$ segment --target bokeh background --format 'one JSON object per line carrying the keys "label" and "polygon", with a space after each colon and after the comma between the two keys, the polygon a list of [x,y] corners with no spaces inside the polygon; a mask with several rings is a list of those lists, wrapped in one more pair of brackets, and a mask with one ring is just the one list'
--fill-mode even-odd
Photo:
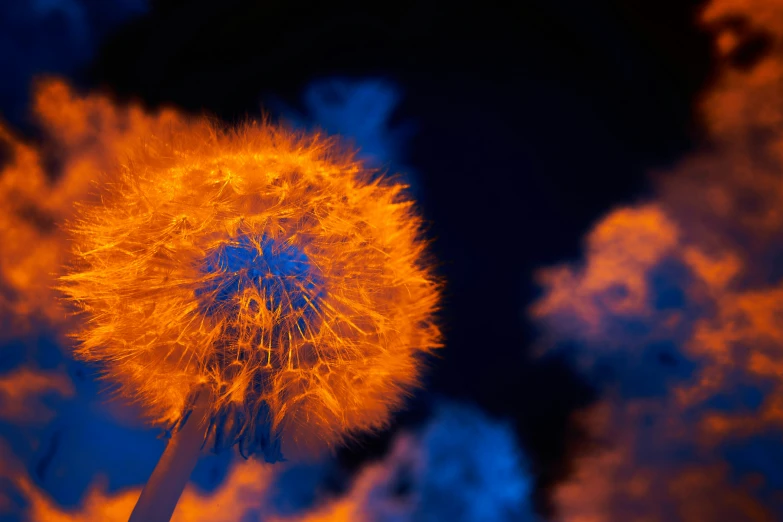
{"label": "bokeh background", "polygon": [[425,217],[447,286],[441,318],[447,345],[430,365],[425,384],[385,432],[369,435],[319,462],[267,465],[226,453],[202,458],[173,518],[179,521],[386,521],[730,522],[783,520],[783,198],[783,0],[529,1],[511,7],[435,2],[332,2],[319,5],[240,0],[5,0],[0,6],[0,519],[12,521],[125,521],[165,445],[159,433],[144,426],[134,405],[107,398],[93,368],[70,359],[69,318],[51,285],[68,256],[68,242],[60,230],[97,171],[110,171],[137,136],[162,129],[175,112],[211,115],[232,123],[264,114],[303,128],[321,128],[353,141],[369,164],[405,175]]}

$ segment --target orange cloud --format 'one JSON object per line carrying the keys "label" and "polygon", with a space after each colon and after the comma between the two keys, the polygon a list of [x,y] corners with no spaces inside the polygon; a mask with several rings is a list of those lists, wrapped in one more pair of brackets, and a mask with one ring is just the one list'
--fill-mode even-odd
{"label": "orange cloud", "polygon": [[[262,510],[266,491],[275,468],[253,461],[243,461],[236,464],[218,490],[210,494],[206,494],[189,485],[183,494],[171,522],[199,522],[203,521],[228,522],[248,519],[243,517],[249,512]],[[40,489],[25,474],[17,474],[15,480],[16,485],[30,505],[26,514],[28,520],[45,520],[49,522],[119,522],[127,520],[141,492],[140,488],[133,488],[114,493],[108,493],[104,484],[100,479],[96,480],[87,492],[81,505],[78,510],[68,510],[59,506]]]}
{"label": "orange cloud", "polygon": [[[611,368],[610,378],[601,377],[607,395],[598,407],[585,413],[604,449],[581,459],[572,478],[558,489],[555,496],[561,522],[580,522],[700,520],[711,521],[773,521],[783,517],[783,502],[777,492],[780,478],[764,471],[762,462],[738,457],[742,450],[769,444],[763,451],[783,453],[779,441],[783,433],[783,270],[779,269],[783,246],[783,3],[779,0],[712,0],[701,12],[700,22],[715,33],[715,54],[721,72],[698,102],[708,136],[707,143],[670,172],[657,175],[658,191],[646,203],[612,211],[588,233],[583,263],[558,265],[539,272],[544,295],[531,309],[531,315],[543,328],[545,344],[551,349],[564,341],[579,343],[578,364],[592,376],[598,363]],[[738,57],[763,40],[768,50],[744,62]]]}
{"label": "orange cloud", "polygon": [[629,207],[616,210],[599,222],[589,234],[586,243],[586,261],[583,266],[575,267],[562,265],[542,270],[537,274],[538,281],[545,289],[545,294],[531,309],[532,316],[541,319],[562,320],[562,326],[573,329],[586,336],[599,335],[603,328],[602,322],[605,317],[618,315],[631,316],[648,314],[649,293],[646,273],[655,266],[678,245],[678,228],[656,205],[645,205],[637,208]]}
{"label": "orange cloud", "polygon": [[763,478],[748,473],[737,479],[727,463],[709,447],[698,447],[690,453],[683,454],[684,442],[694,436],[693,426],[680,417],[684,414],[671,399],[659,402],[625,401],[612,397],[584,414],[592,421],[592,429],[606,445],[603,449],[584,456],[577,461],[575,474],[555,491],[554,498],[558,513],[554,520],[561,522],[612,522],[618,520],[631,520],[643,522],[666,522],[675,520],[734,521],[772,522],[779,519],[780,508],[762,495]]}
{"label": "orange cloud", "polygon": [[[350,522],[363,519],[357,517],[366,487],[356,486],[353,494],[307,512],[289,516],[282,516],[271,511],[268,506],[270,484],[274,477],[284,469],[284,464],[269,465],[253,460],[235,462],[219,489],[210,493],[199,491],[192,483],[187,486],[172,517],[172,522],[234,522],[239,520],[265,522]],[[7,455],[9,467],[0,476],[10,478],[27,505],[24,515],[26,520],[54,522],[126,522],[141,493],[141,487],[131,488],[116,492],[108,492],[105,479],[97,477],[86,493],[80,505],[76,508],[70,509],[60,506],[26,474],[22,467],[16,464],[13,456]],[[4,498],[0,489],[0,514],[11,513],[10,499]],[[373,485],[373,481],[367,478],[376,473],[365,473],[362,483]]]}
{"label": "orange cloud", "polygon": [[0,419],[13,423],[26,423],[30,422],[45,423],[53,417],[54,413],[41,402],[41,398],[45,395],[54,393],[64,397],[71,397],[75,394],[72,384],[66,375],[56,372],[45,372],[27,368],[20,368],[8,374],[0,376]]}
{"label": "orange cloud", "polygon": [[114,172],[117,161],[126,159],[125,151],[149,133],[163,133],[169,124],[181,118],[172,110],[163,110],[150,115],[138,106],[117,107],[108,98],[98,95],[79,97],[62,80],[49,79],[38,82],[34,96],[34,111],[46,138],[43,146],[31,146],[0,124],[0,145],[8,150],[8,160],[0,168],[0,294],[0,323],[6,325],[2,335],[12,335],[29,330],[33,321],[40,320],[57,327],[70,319],[62,304],[61,297],[52,288],[69,259],[70,246],[62,230],[63,225],[74,216],[74,203],[91,199],[97,174]]}

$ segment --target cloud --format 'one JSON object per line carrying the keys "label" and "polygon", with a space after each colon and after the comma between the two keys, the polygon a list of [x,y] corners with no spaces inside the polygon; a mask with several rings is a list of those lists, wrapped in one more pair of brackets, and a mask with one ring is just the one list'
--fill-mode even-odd
{"label": "cloud", "polygon": [[431,420],[421,431],[400,434],[394,442],[390,454],[382,461],[367,466],[360,472],[348,493],[344,497],[308,514],[300,522],[363,520],[367,522],[426,521],[451,520],[455,522],[483,520],[504,521],[535,521],[530,502],[531,480],[527,473],[526,464],[516,444],[512,431],[505,424],[488,419],[479,411],[463,405],[443,404]]}
{"label": "cloud", "polygon": [[399,90],[389,82],[379,79],[369,79],[352,81],[336,78],[314,81],[305,91],[304,100],[310,120],[330,132],[355,139],[361,150],[361,154],[369,161],[379,166],[391,162],[402,160],[405,142],[413,129],[409,125],[391,127],[391,117],[400,100]]}
{"label": "cloud", "polygon": [[573,478],[555,492],[560,521],[569,522],[705,520],[777,520],[783,516],[783,502],[776,492],[783,486],[783,473],[757,456],[761,452],[773,461],[783,455],[783,285],[779,263],[783,247],[783,45],[783,6],[779,2],[714,0],[703,9],[700,22],[715,33],[720,74],[700,100],[700,114],[709,133],[708,141],[671,171],[656,175],[657,192],[644,202],[615,209],[598,222],[587,236],[583,261],[542,269],[537,276],[545,292],[529,311],[542,330],[541,348],[567,350],[582,370],[605,389],[602,403],[584,415],[604,449],[579,461]]}
{"label": "cloud", "polygon": [[412,121],[395,122],[393,117],[403,95],[399,87],[387,80],[379,78],[354,79],[335,77],[314,80],[303,90],[302,101],[304,110],[300,112],[278,100],[272,100],[271,105],[281,112],[284,119],[304,128],[319,128],[332,135],[339,135],[354,143],[359,150],[359,156],[370,166],[402,177],[415,193],[416,189],[416,174],[407,163],[407,150],[410,139],[414,136],[416,129]]}
{"label": "cloud", "polygon": [[[172,518],[172,522],[225,521],[247,520],[243,517],[248,510],[257,509],[273,473],[271,467],[252,461],[246,461],[236,465],[221,486],[216,492],[209,494],[200,491],[190,484],[185,491]],[[61,507],[28,477],[21,473],[12,475],[17,494],[23,497],[25,506],[24,513],[25,520],[45,520],[49,522],[118,522],[127,520],[141,492],[141,487],[128,488],[114,493],[108,492],[105,479],[97,478],[88,490],[80,506],[70,509]]]}
{"label": "cloud", "polygon": [[73,397],[74,389],[66,375],[57,372],[41,371],[29,368],[21,368],[14,371],[0,376],[0,420],[13,423],[23,423],[34,422],[45,423],[53,417],[55,413],[41,401],[42,397],[52,393],[64,397]]}

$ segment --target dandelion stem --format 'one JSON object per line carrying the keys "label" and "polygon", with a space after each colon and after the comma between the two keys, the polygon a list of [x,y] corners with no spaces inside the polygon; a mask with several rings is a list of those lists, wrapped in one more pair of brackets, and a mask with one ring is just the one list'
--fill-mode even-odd
{"label": "dandelion stem", "polygon": [[184,424],[173,434],[153,472],[143,490],[129,518],[129,522],[169,522],[186,484],[198,460],[208,425],[206,416],[207,408],[207,393],[202,391],[197,399],[192,412]]}

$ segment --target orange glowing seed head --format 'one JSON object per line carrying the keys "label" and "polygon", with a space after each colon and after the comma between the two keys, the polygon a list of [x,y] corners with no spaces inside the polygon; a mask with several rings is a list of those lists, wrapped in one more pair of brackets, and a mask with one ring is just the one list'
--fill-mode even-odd
{"label": "orange glowing seed head", "polygon": [[337,445],[356,432],[381,428],[417,381],[423,355],[440,345],[441,336],[433,318],[439,302],[439,284],[428,261],[419,218],[402,185],[376,178],[333,140],[282,129],[265,122],[227,130],[204,119],[174,124],[167,136],[149,136],[106,187],[99,201],[82,205],[79,219],[70,225],[77,261],[62,281],[62,290],[89,318],[78,334],[80,358],[100,363],[106,378],[117,385],[119,392],[140,402],[154,423],[176,427],[190,411],[195,390],[210,390],[210,434],[216,447],[238,444],[243,454],[262,452],[268,461],[280,460],[280,443],[286,454]]}

